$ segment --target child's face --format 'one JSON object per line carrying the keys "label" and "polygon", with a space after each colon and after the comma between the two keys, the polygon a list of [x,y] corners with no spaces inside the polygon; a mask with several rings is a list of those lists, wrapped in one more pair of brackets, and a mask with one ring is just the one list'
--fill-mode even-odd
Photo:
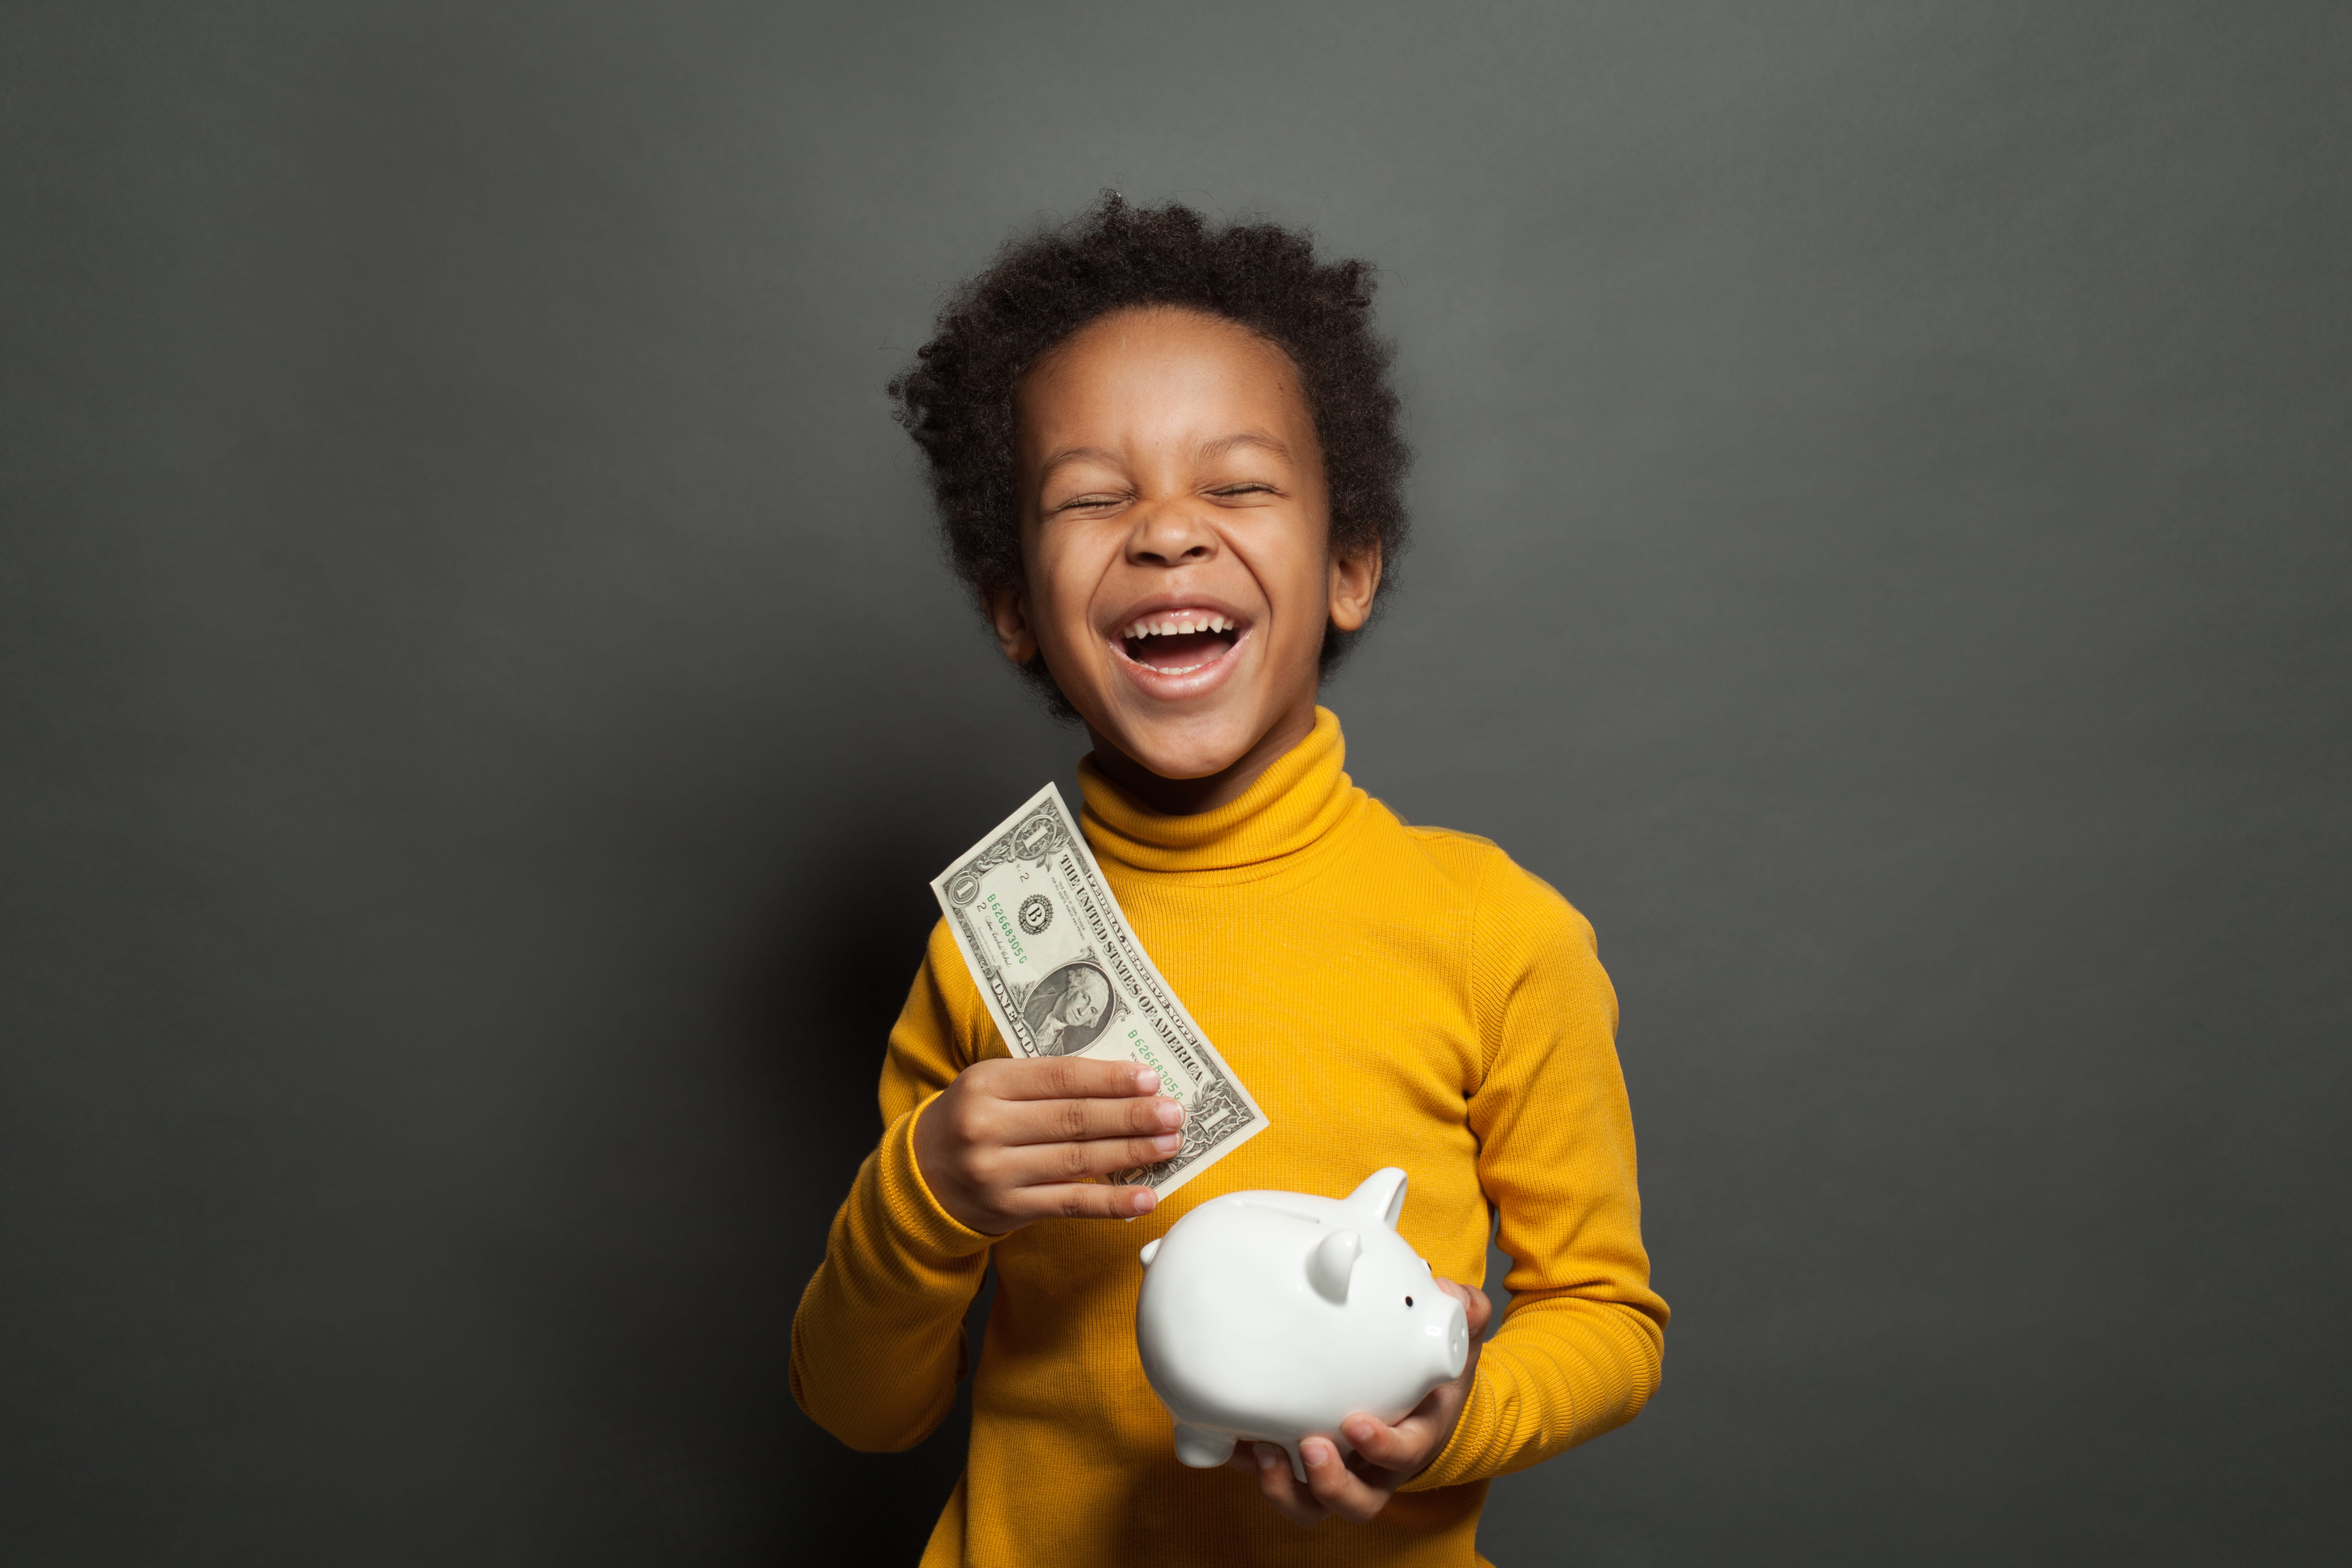
{"label": "child's face", "polygon": [[1026,582],[1022,591],[992,595],[990,607],[1006,654],[1019,661],[1041,648],[1060,687],[1097,736],[1163,779],[1201,779],[1223,773],[1278,742],[1285,749],[1310,729],[1326,625],[1351,631],[1364,624],[1380,575],[1377,551],[1339,557],[1329,548],[1327,490],[1314,421],[1296,369],[1282,351],[1233,322],[1185,309],[1125,310],[1093,322],[1045,356],[1023,381],[1017,397],[1017,442]]}

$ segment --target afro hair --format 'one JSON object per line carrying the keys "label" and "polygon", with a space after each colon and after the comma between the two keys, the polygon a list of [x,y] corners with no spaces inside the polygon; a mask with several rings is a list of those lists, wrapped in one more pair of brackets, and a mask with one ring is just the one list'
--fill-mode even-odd
{"label": "afro hair", "polygon": [[[1373,269],[1362,260],[1317,261],[1309,235],[1267,223],[1214,226],[1181,203],[1138,209],[1109,191],[1076,220],[1009,241],[989,267],[951,294],[915,363],[889,384],[898,419],[923,451],[946,544],[955,567],[976,596],[1023,584],[1020,509],[1016,499],[1015,394],[1022,376],[1041,356],[1097,318],[1127,308],[1186,307],[1232,321],[1283,349],[1299,371],[1323,452],[1332,547],[1350,551],[1378,546],[1386,580],[1407,539],[1402,488],[1410,455],[1399,429],[1400,405],[1388,381],[1392,348],[1372,327]],[[1024,667],[1061,712],[1069,710],[1040,658]],[[1353,639],[1335,629],[1327,633],[1321,662],[1328,671]]]}

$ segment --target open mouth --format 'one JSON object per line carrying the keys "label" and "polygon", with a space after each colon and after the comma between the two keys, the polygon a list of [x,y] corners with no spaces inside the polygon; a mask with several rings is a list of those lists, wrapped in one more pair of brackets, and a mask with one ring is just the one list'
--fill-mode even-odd
{"label": "open mouth", "polygon": [[1175,610],[1141,616],[1122,628],[1118,643],[1129,659],[1162,674],[1181,676],[1208,667],[1236,645],[1247,627],[1223,614],[1201,610]]}

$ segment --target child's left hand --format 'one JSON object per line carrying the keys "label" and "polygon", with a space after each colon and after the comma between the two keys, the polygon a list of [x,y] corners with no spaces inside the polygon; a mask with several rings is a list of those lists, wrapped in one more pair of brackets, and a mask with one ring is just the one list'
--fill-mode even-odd
{"label": "child's left hand", "polygon": [[1344,1463],[1328,1439],[1310,1436],[1299,1445],[1308,1480],[1303,1487],[1296,1480],[1286,1454],[1277,1444],[1261,1443],[1238,1447],[1228,1467],[1256,1474],[1262,1494],[1280,1512],[1301,1527],[1311,1527],[1330,1513],[1360,1522],[1376,1517],[1400,1486],[1428,1466],[1448,1443],[1471,1389],[1481,1352],[1481,1337],[1492,1313],[1489,1300],[1479,1289],[1441,1279],[1438,1287],[1464,1303],[1470,1339],[1469,1353],[1460,1376],[1433,1391],[1422,1403],[1392,1426],[1361,1415],[1348,1417],[1341,1429],[1357,1452]]}

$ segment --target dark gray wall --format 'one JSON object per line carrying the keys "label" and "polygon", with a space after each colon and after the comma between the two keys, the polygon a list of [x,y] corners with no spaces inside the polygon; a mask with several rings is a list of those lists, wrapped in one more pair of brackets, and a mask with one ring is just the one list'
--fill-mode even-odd
{"label": "dark gray wall", "polygon": [[1078,749],[1003,673],[933,557],[917,475],[881,394],[945,289],[1013,227],[1118,188],[1299,222],[1380,264],[1416,444],[1419,542],[1390,617],[1334,689],[1358,778],[1411,817],[1491,834],[1591,915],[1620,989],[1658,1282],[1675,1308],[1664,1393],[1634,1427],[1496,1487],[1483,1540],[1502,1563],[2308,1560],[2345,1532],[2347,1106],[2352,352],[2352,12],[2335,5],[108,5],[58,0],[0,19],[0,1558],[17,1564],[751,1563],[862,1531],[845,1561],[910,1561],[960,1462],[959,1429],[903,1458],[848,1456],[791,1406],[785,1328],[836,1199],[871,1139],[877,1054],[929,921],[928,875]]}

